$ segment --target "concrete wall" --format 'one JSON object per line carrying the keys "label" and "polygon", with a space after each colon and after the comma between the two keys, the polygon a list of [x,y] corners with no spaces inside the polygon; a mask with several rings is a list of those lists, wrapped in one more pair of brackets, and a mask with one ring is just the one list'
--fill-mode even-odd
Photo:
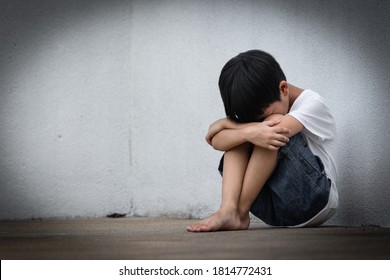
{"label": "concrete wall", "polygon": [[205,217],[219,206],[221,180],[215,169],[221,154],[208,147],[203,138],[210,122],[224,116],[217,85],[220,70],[228,59],[240,52],[256,48],[271,52],[278,60],[291,83],[318,91],[326,98],[338,122],[339,148],[339,177],[340,209],[330,223],[348,225],[372,224],[390,226],[389,149],[390,132],[388,119],[390,104],[388,96],[390,65],[390,3],[383,1],[103,1],[53,1],[1,0],[0,8],[0,219],[15,219],[61,217],[98,217],[117,212],[133,216]]}

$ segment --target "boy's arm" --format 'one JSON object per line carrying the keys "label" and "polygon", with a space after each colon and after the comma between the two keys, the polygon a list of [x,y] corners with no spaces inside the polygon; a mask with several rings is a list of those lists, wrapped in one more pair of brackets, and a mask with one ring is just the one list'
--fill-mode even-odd
{"label": "boy's arm", "polygon": [[287,129],[281,134],[286,137],[287,137],[287,141],[282,142],[273,140],[268,142],[268,146],[263,144],[267,144],[267,142],[264,142],[264,136],[262,131],[254,127],[247,129],[251,129],[250,130],[247,137],[248,141],[257,146],[263,147],[272,150],[277,150],[288,142],[288,138],[293,136],[303,130],[304,126],[296,119],[290,115],[286,114],[287,115],[278,114],[274,114],[268,117],[267,117],[265,122],[277,122],[273,126],[273,128],[280,128]]}
{"label": "boy's arm", "polygon": [[266,118],[266,121],[275,121],[279,122],[274,126],[277,127],[284,127],[289,129],[290,130],[288,133],[284,134],[289,138],[302,131],[304,127],[301,122],[296,119],[292,116],[287,114],[285,115],[279,114],[275,114]]}
{"label": "boy's arm", "polygon": [[221,119],[210,125],[209,130],[206,136],[206,140],[215,150],[226,151],[245,142],[250,142],[255,145],[272,150],[277,150],[288,142],[288,138],[284,135],[290,133],[290,129],[282,126],[276,126],[281,122],[278,120],[269,120],[262,122],[239,124],[233,122],[227,119]]}
{"label": "boy's arm", "polygon": [[206,140],[208,144],[212,145],[212,141],[213,137],[222,131],[225,130],[241,129],[245,127],[247,127],[255,124],[253,123],[238,124],[226,118],[223,118],[216,121],[210,125],[207,133],[205,137],[205,141]]}

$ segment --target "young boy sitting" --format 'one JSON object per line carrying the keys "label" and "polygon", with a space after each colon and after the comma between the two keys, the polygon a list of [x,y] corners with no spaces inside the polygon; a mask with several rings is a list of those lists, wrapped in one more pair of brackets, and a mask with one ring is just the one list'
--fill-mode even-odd
{"label": "young boy sitting", "polygon": [[258,50],[252,50],[240,54],[228,61],[221,71],[219,82],[219,87],[227,118],[218,120],[210,126],[205,140],[215,149],[225,152],[220,163],[219,170],[222,175],[222,201],[219,210],[208,218],[187,227],[189,232],[202,232],[224,230],[241,230],[248,229],[250,222],[249,212],[271,226],[307,227],[320,225],[329,219],[336,211],[338,204],[338,195],[336,187],[336,166],[335,159],[336,147],[335,143],[336,133],[335,121],[323,100],[316,92],[299,88],[287,82],[284,74],[276,60],[268,53]]}

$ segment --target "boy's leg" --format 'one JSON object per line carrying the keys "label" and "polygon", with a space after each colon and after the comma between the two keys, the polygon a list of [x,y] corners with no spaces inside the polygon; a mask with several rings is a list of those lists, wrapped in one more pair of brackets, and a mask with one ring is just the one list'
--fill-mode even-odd
{"label": "boy's leg", "polygon": [[275,167],[277,161],[278,151],[270,150],[255,146],[253,150],[250,160],[247,167],[244,179],[240,197],[239,202],[239,212],[240,218],[243,224],[247,224],[249,227],[249,211],[252,204],[257,197],[266,182],[271,175]]}
{"label": "boy's leg", "polygon": [[[288,144],[279,150],[278,154],[277,163],[274,170],[259,194],[253,202],[250,209],[251,213],[269,225],[276,226],[296,226],[304,223],[308,221],[322,210],[328,202],[330,187],[331,183],[324,172],[324,167],[321,160],[312,153],[303,135],[300,133],[290,137]],[[242,200],[245,196],[245,191],[243,187]]]}
{"label": "boy's leg", "polygon": [[252,147],[249,143],[245,143],[225,152],[224,159],[224,169],[222,183],[222,201],[219,210],[214,214],[208,218],[192,225],[187,227],[187,231],[197,232],[206,231],[229,230],[234,230],[241,229],[241,222],[238,213],[238,205],[240,198],[241,192],[246,171],[250,157]]}

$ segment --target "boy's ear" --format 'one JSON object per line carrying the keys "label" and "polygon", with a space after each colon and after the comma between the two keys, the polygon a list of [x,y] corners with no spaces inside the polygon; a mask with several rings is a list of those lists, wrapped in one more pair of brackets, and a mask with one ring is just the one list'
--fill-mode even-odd
{"label": "boy's ear", "polygon": [[287,81],[283,80],[282,80],[279,85],[279,87],[280,93],[284,95],[284,96],[288,96],[289,92],[289,89]]}

